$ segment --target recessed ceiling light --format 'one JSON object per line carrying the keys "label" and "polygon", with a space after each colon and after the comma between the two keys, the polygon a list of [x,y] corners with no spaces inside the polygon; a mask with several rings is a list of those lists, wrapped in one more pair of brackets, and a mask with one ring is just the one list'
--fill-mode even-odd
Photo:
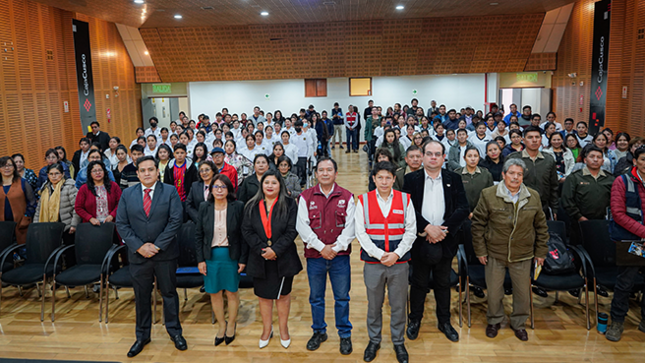
{"label": "recessed ceiling light", "polygon": [[259,14],[263,16],[268,16],[269,14],[267,11],[263,11]]}
{"label": "recessed ceiling light", "polygon": [[500,4],[496,2],[495,2],[490,3],[491,6],[496,6]]}
{"label": "recessed ceiling light", "polygon": [[177,19],[181,19],[184,17],[182,16],[183,15],[178,14],[174,15],[174,18]]}
{"label": "recessed ceiling light", "polygon": [[396,5],[396,10],[403,10],[404,8],[404,6],[402,5],[398,5],[397,7]]}
{"label": "recessed ceiling light", "polygon": [[149,55],[149,53],[147,50],[145,51],[144,52],[145,55]]}
{"label": "recessed ceiling light", "polygon": [[134,0],[134,3],[137,4],[144,4],[145,1],[143,0]]}
{"label": "recessed ceiling light", "polygon": [[327,1],[322,3],[324,4],[322,5],[327,5],[329,6],[334,5],[337,3],[334,1]]}

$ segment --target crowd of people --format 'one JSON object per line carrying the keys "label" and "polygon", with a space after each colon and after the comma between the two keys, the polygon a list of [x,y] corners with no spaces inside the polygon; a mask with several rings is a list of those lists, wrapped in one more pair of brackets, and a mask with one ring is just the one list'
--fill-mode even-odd
{"label": "crowd of people", "polygon": [[[137,128],[135,139],[126,147],[119,137],[107,135],[96,121],[69,161],[63,146],[46,150],[46,165],[36,172],[26,168],[22,153],[0,158],[3,186],[0,192],[1,220],[16,222],[16,242],[24,244],[29,223],[64,222],[63,244],[72,244],[78,223],[115,223],[119,235],[131,252],[128,256],[136,297],[136,341],[127,356],[136,356],[150,340],[150,297],[154,276],[163,298],[166,328],[178,350],[188,349],[179,320],[175,273],[178,255],[177,234],[183,223],[196,224],[195,246],[199,271],[219,325],[214,344],[229,344],[235,339],[239,304],[238,287],[242,271],[252,277],[263,326],[258,348],[266,347],[273,335],[272,312],[276,305],[281,346],[288,348],[291,342],[288,324],[293,278],[303,269],[295,243],[298,234],[303,241],[310,295],[313,334],[306,347],[313,352],[327,339],[324,299],[328,275],[335,301],[334,310],[342,355],[353,353],[349,315],[351,241],[358,239],[368,300],[367,323],[369,339],[363,360],[373,361],[381,345],[382,309],[387,288],[390,310],[392,343],[399,363],[409,359],[403,340],[418,338],[432,273],[438,328],[453,343],[460,339],[450,320],[450,269],[459,244],[471,246],[486,272],[488,292],[487,336],[494,339],[505,316],[503,306],[505,270],[509,271],[512,282],[513,308],[509,323],[518,339],[528,341],[525,325],[528,315],[532,261],[541,266],[548,254],[548,218],[567,222],[570,244],[581,244],[579,221],[611,218],[627,237],[616,241],[617,253],[627,254],[623,241],[645,238],[642,212],[645,207],[645,150],[643,139],[606,128],[592,136],[585,122],[565,119],[562,126],[553,111],[544,120],[527,105],[520,114],[514,104],[506,115],[494,104],[487,114],[467,106],[458,111],[432,101],[426,111],[413,98],[409,107],[397,103],[385,110],[370,101],[362,113],[352,104],[345,113],[336,102],[330,111],[317,112],[313,105],[285,118],[280,110],[270,113],[255,107],[252,114],[230,114],[225,107],[213,119],[203,113],[191,121],[183,111],[166,129],[152,116],[147,129]],[[358,154],[361,129],[369,162],[368,192],[357,197],[336,183],[339,167],[330,152],[337,147]],[[631,293],[641,265],[635,263],[619,266],[607,340],[619,341]],[[224,310],[223,293],[228,299],[228,319]],[[314,186],[307,183],[309,174],[316,178]],[[645,333],[645,319],[638,328]]]}

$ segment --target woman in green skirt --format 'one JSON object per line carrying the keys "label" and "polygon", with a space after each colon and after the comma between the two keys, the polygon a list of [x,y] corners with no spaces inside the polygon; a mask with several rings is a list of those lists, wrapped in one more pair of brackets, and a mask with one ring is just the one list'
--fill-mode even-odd
{"label": "woman in green skirt", "polygon": [[[222,174],[217,174],[210,183],[211,192],[207,201],[201,203],[199,207],[199,216],[196,226],[196,252],[199,270],[204,276],[205,291],[210,294],[212,307],[219,325],[219,329],[214,342],[215,346],[219,345],[224,342],[228,345],[235,339],[236,323],[239,305],[238,287],[241,273],[244,269],[248,258],[248,245],[242,240],[241,228],[244,204],[236,199],[233,185],[228,177]],[[228,303],[228,323],[225,319],[223,303],[223,291],[227,293]]]}

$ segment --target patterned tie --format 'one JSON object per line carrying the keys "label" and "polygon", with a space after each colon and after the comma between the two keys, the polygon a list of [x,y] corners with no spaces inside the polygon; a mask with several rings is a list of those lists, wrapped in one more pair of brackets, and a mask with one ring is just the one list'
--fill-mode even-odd
{"label": "patterned tie", "polygon": [[144,190],[145,194],[144,197],[143,206],[147,217],[149,216],[151,207],[151,199],[150,192],[153,190],[148,188]]}

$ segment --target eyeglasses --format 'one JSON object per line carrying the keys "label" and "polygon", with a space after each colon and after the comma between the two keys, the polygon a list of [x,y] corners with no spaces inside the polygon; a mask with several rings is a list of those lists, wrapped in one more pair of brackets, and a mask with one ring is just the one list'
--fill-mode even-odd
{"label": "eyeglasses", "polygon": [[202,174],[205,174],[209,172],[212,172],[212,169],[201,169],[198,171]]}
{"label": "eyeglasses", "polygon": [[3,166],[2,167],[2,168],[7,169],[9,169],[14,168],[13,164],[7,164]]}
{"label": "eyeglasses", "polygon": [[91,173],[94,174],[102,174],[103,172],[103,170],[92,170]]}
{"label": "eyeglasses", "polygon": [[213,185],[212,188],[215,189],[221,189],[221,190],[229,188],[227,186],[217,185]]}

